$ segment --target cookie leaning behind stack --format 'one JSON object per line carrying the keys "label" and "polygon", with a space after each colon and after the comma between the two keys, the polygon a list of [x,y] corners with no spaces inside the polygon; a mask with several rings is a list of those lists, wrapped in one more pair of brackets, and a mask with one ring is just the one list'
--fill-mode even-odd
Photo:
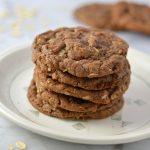
{"label": "cookie leaning behind stack", "polygon": [[112,33],[111,32],[97,29],[88,29],[80,27],[75,28],[61,28],[53,31],[51,30],[41,34],[36,37],[33,43],[32,49],[33,55],[33,61],[36,65],[34,72],[33,79],[28,90],[28,98],[32,105],[40,111],[48,115],[60,118],[66,118],[79,119],[94,118],[92,119],[105,118],[110,116],[121,109],[123,105],[123,95],[128,88],[130,80],[130,67],[126,57],[128,47],[127,43]]}
{"label": "cookie leaning behind stack", "polygon": [[133,3],[125,2],[117,2],[119,3],[109,4],[104,4],[96,3],[84,5],[76,9],[74,13],[75,18],[80,21],[86,24],[94,27],[101,28],[116,30],[120,30],[140,32],[147,34],[150,34],[150,7],[145,5]]}

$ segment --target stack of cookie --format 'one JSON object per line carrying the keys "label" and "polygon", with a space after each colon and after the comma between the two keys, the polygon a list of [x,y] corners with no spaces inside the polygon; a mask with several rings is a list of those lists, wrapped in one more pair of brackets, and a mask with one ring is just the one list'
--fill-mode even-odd
{"label": "stack of cookie", "polygon": [[121,109],[123,105],[123,95],[128,88],[130,80],[130,67],[126,57],[128,47],[127,43],[112,33],[111,32],[97,29],[90,29],[79,27],[75,28],[61,28],[53,31],[51,30],[41,34],[36,37],[33,43],[32,49],[33,55],[33,61],[36,65],[34,72],[33,79],[28,90],[28,97],[31,104],[41,112],[54,117],[63,118],[82,119],[91,118],[96,119],[100,118],[101,119],[110,116]]}

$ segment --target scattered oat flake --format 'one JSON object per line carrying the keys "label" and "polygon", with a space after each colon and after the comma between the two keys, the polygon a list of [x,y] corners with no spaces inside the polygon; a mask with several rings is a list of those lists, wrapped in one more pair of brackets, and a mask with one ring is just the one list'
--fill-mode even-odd
{"label": "scattered oat flake", "polygon": [[15,29],[13,31],[12,29],[12,33],[11,31],[12,36],[17,37],[19,37],[23,34],[19,31],[21,30]]}
{"label": "scattered oat flake", "polygon": [[21,141],[17,141],[16,143],[16,147],[21,150],[25,150],[27,146],[26,145],[25,143]]}
{"label": "scattered oat flake", "polygon": [[30,24],[29,24],[25,26],[26,30],[29,31],[33,31],[34,29],[32,25]]}
{"label": "scattered oat flake", "polygon": [[12,144],[9,144],[7,150],[14,150],[14,148]]}
{"label": "scattered oat flake", "polygon": [[26,8],[22,6],[15,6],[14,11],[15,11],[15,15],[18,17],[23,18],[33,18],[37,13],[37,11],[35,9],[29,10]]}
{"label": "scattered oat flake", "polygon": [[10,25],[12,29],[15,29],[20,27],[21,22],[17,20],[17,21],[12,22]]}
{"label": "scattered oat flake", "polygon": [[4,12],[0,12],[0,19],[3,19],[7,17],[8,16],[8,12],[6,11],[2,11]]}

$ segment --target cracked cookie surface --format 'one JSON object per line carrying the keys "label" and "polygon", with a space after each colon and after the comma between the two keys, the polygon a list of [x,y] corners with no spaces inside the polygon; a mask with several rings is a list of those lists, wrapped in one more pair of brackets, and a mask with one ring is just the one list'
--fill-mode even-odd
{"label": "cracked cookie surface", "polygon": [[34,79],[36,83],[36,86],[38,90],[38,91],[42,91],[46,89],[47,90],[62,94],[78,98],[100,104],[107,104],[111,102],[111,101],[115,99],[119,99],[125,92],[128,88],[130,81],[130,75],[126,76],[122,81],[122,83],[118,86],[112,87],[107,89],[95,91],[91,90],[86,90],[79,88],[71,86],[66,84],[60,83],[57,81],[55,81],[50,78],[49,78],[46,83],[43,79],[42,75],[37,72],[35,68]]}
{"label": "cracked cookie surface", "polygon": [[[37,93],[37,90],[34,82],[33,79],[29,87],[28,92],[28,98],[31,104],[37,109],[41,112],[47,115],[56,117],[60,118],[64,118],[81,119],[85,119],[89,118],[94,119],[102,119],[108,117],[112,115],[118,111],[123,107],[123,100],[124,99],[120,98],[117,103],[112,104],[111,106],[100,109],[94,112],[78,112],[70,111],[60,108],[62,107],[57,107],[55,108],[54,104],[52,105],[50,104],[53,104],[40,99]],[[58,94],[55,98],[57,98]],[[61,105],[59,104],[58,104],[59,106]]]}
{"label": "cracked cookie surface", "polygon": [[126,42],[115,35],[109,31],[107,31],[96,29],[90,29],[79,27],[75,28],[61,28],[53,31],[51,30],[41,34],[36,37],[34,41],[32,47],[33,55],[33,61],[42,68],[43,65],[47,65],[52,71],[59,70],[63,71],[78,77],[86,77],[91,78],[100,77],[118,72],[122,71],[128,63],[126,57],[128,46]]}
{"label": "cracked cookie surface", "polygon": [[99,90],[106,89],[112,87],[118,86],[123,82],[121,81],[125,79],[123,78],[130,76],[131,72],[130,70],[130,66],[129,65],[121,72],[120,72],[112,74],[98,78],[86,78],[88,77],[81,78],[74,76],[66,72],[62,72],[61,70],[57,70],[53,72],[49,70],[49,68],[45,66],[43,66],[43,68],[38,67],[40,66],[36,66],[36,70],[41,77],[45,84],[47,83],[49,78],[51,78],[55,81],[59,81],[58,82],[73,86],[74,87],[78,87],[87,90]]}
{"label": "cracked cookie surface", "polygon": [[[48,104],[52,106],[53,106],[54,109],[59,108],[61,108],[69,111],[82,112],[95,112],[101,110],[103,110],[110,107],[119,101],[122,98],[116,99],[112,101],[108,104],[96,104],[89,101],[85,101],[81,99],[56,93],[55,92],[51,92],[47,90],[42,90],[44,91],[37,92],[37,101],[36,101],[38,105],[44,105]],[[32,81],[31,86],[35,91],[37,91],[36,84],[35,86],[35,81]]]}

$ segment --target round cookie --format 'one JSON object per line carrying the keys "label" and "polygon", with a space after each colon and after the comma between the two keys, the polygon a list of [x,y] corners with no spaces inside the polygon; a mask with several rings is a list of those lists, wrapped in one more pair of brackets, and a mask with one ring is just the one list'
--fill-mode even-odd
{"label": "round cookie", "polygon": [[41,103],[41,104],[38,103],[37,92],[35,86],[32,82],[28,90],[28,98],[31,104],[37,109],[41,112],[47,115],[60,118],[67,119],[67,118],[74,119],[89,119],[87,118],[94,119],[102,119],[108,117],[112,115],[121,109],[123,105],[123,100],[121,99],[116,103],[110,107],[109,107],[105,109],[94,112],[74,112],[59,108],[55,108],[51,105],[46,103],[46,104]]}
{"label": "round cookie", "polygon": [[41,93],[38,93],[39,103],[43,102],[47,103],[46,102],[53,106],[53,107],[57,109],[58,108],[64,109],[69,111],[78,112],[94,112],[105,109],[110,107],[115,103],[119,101],[120,100],[115,100],[108,104],[95,104],[91,102],[86,101],[76,98],[56,93],[47,91],[45,91]]}
{"label": "round cookie", "polygon": [[48,79],[51,78],[54,80],[59,82],[62,83],[76,87],[78,87],[87,90],[99,90],[106,89],[111,87],[120,86],[118,85],[122,84],[122,80],[127,77],[131,74],[130,67],[131,66],[126,66],[128,67],[124,68],[124,71],[117,73],[116,73],[101,77],[102,78],[85,78],[87,77],[81,78],[77,77],[70,74],[66,72],[63,72],[59,70],[53,71],[55,72],[48,71],[49,69],[45,66],[41,69],[40,67],[36,66],[36,70],[40,75],[42,78],[43,82],[48,83]]}
{"label": "round cookie", "polygon": [[74,13],[75,18],[80,21],[88,25],[99,28],[111,28],[111,5],[107,5],[95,3],[94,4],[90,4],[82,6],[81,7],[76,9]]}
{"label": "round cookie", "polygon": [[115,29],[124,30],[122,29],[129,30],[139,32],[144,32],[142,33],[150,34],[150,7],[143,5],[132,3],[122,2],[120,2],[116,4],[112,7],[112,18],[113,28]]}
{"label": "round cookie", "polygon": [[38,66],[42,66],[47,65],[49,69],[53,71],[58,70],[69,73],[75,76],[80,77],[87,77],[89,78],[100,77],[122,71],[128,64],[126,57],[125,57],[127,53],[128,47],[127,43],[112,33],[111,32],[97,29],[90,29],[79,27],[75,28],[61,28],[53,31],[49,31],[41,34],[36,37],[33,43],[32,49],[33,55],[33,60]]}
{"label": "round cookie", "polygon": [[50,77],[47,81],[48,82],[43,81],[41,76],[35,69],[34,79],[36,83],[36,86],[39,92],[44,90],[47,89],[47,90],[62,94],[67,95],[78,98],[85,100],[92,101],[90,102],[101,104],[107,104],[111,101],[115,99],[119,99],[125,92],[128,88],[130,80],[130,76],[127,76],[122,82],[119,86],[114,87],[103,90],[95,91],[90,90],[86,90],[68,85],[66,84],[60,83],[51,79]]}
{"label": "round cookie", "polygon": [[113,105],[118,102],[120,98],[118,100],[116,99],[112,101],[108,104],[96,104],[89,101],[84,101],[84,100],[73,97],[60,94],[48,91],[47,92],[46,90],[41,93],[37,93],[37,95],[39,102],[45,102],[45,103],[47,102],[55,108],[57,109],[58,108],[64,109],[69,111],[78,112],[94,112],[106,109],[107,108],[109,108]]}

